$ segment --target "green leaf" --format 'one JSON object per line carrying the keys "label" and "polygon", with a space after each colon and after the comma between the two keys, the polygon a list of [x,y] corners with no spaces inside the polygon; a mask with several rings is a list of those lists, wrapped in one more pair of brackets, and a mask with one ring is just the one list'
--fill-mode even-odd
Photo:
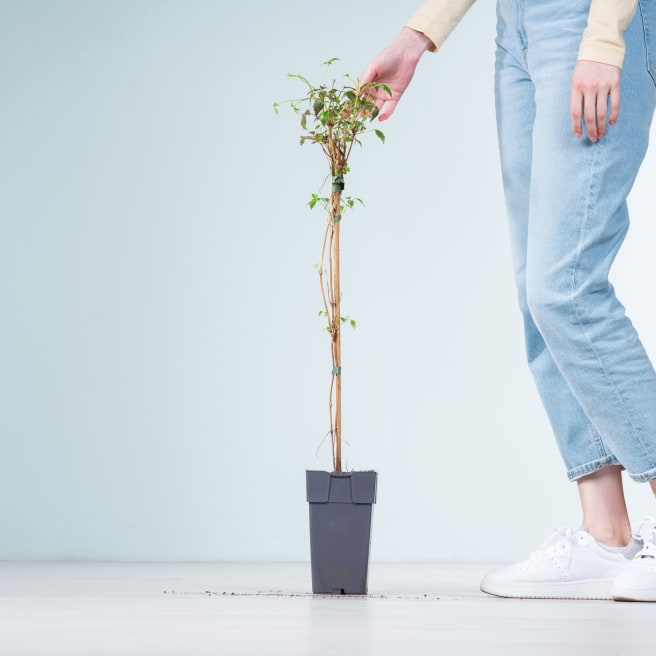
{"label": "green leaf", "polygon": [[280,104],[278,102],[274,102],[273,105],[273,109],[274,111],[278,116],[279,112],[279,108]]}
{"label": "green leaf", "polygon": [[374,130],[376,135],[379,139],[380,139],[382,143],[385,143],[385,137],[381,130],[376,129]]}
{"label": "green leaf", "polygon": [[391,90],[387,85],[383,84],[381,85],[383,89],[390,97],[390,99],[393,95]]}
{"label": "green leaf", "polygon": [[340,58],[334,57],[330,59],[324,62],[323,61],[323,65],[330,66],[335,62],[340,60],[338,59]]}
{"label": "green leaf", "polygon": [[312,90],[312,86],[310,82],[303,76],[299,74],[290,74],[291,73],[287,74],[288,79],[289,78],[294,78],[298,79],[302,81]]}
{"label": "green leaf", "polygon": [[354,330],[356,327],[356,321],[352,319],[351,318],[350,323],[351,326]]}

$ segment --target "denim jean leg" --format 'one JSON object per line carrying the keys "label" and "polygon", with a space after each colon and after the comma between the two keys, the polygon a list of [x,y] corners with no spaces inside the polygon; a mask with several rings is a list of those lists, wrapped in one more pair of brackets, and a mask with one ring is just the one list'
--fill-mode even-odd
{"label": "denim jean leg", "polygon": [[[648,70],[643,16],[640,10],[626,32],[627,54],[622,74],[620,119],[605,138],[593,144],[586,136],[577,141],[572,135],[569,118],[570,84],[580,38],[586,23],[588,2],[525,0],[528,49],[527,62],[535,88],[535,120],[533,126],[526,271],[528,309],[555,363],[598,434],[633,478],[640,480],[656,479],[656,375],[647,355],[609,280],[609,271],[629,227],[626,200],[646,151],[650,125],[656,101],[656,88]],[[576,460],[589,448],[578,443],[568,446]],[[656,2],[640,3],[656,15]]]}
{"label": "denim jean leg", "polygon": [[495,88],[498,137],[515,278],[519,305],[523,320],[527,358],[569,476],[573,480],[611,464],[617,464],[617,460],[605,445],[563,377],[536,326],[528,307],[526,292],[526,257],[529,227],[529,200],[531,181],[532,137],[535,114],[535,89],[527,64],[527,46],[522,3],[511,0],[500,0],[498,4],[497,40]]}

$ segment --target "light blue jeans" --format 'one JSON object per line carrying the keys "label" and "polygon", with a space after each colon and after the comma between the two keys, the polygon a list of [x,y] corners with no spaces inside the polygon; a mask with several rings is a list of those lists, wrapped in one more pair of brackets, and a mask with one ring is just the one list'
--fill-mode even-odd
{"label": "light blue jeans", "polygon": [[622,75],[620,118],[604,138],[594,144],[585,135],[578,141],[573,135],[569,116],[571,80],[581,36],[586,26],[590,0],[497,0],[496,107],[501,160],[519,302],[524,321],[528,361],[555,434],[571,481],[610,465],[621,464],[635,481],[656,480],[656,373],[607,276],[629,226],[626,200],[646,151],[656,99],[656,0],[640,0],[637,14],[625,34],[627,53]]}

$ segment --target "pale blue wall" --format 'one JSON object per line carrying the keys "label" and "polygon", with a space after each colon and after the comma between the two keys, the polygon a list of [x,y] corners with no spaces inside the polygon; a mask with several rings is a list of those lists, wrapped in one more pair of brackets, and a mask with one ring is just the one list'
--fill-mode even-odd
{"label": "pale blue wall", "polygon": [[[192,0],[2,0],[0,9],[0,558],[181,559],[307,559],[308,553],[304,468],[329,468],[328,448],[315,452],[326,430],[327,343],[316,316],[319,302],[314,264],[318,256],[322,218],[303,207],[326,175],[319,154],[298,147],[295,119],[271,112],[272,100],[293,97],[300,89],[284,75],[300,71],[316,78],[322,61],[335,55],[356,76],[374,53],[394,36],[414,4],[320,0],[232,2]],[[344,225],[344,304],[359,326],[345,341],[345,426],[349,467],[379,469],[381,490],[375,518],[374,558],[385,560],[492,560],[518,557],[556,523],[578,521],[574,487],[564,481],[555,448],[523,362],[519,318],[515,310],[495,143],[492,94],[493,2],[479,2],[440,55],[427,57],[396,117],[386,127],[387,145],[372,143],[353,157],[350,189],[368,204]],[[622,274],[652,348],[656,337],[656,318],[642,303],[654,273],[639,247],[654,239],[653,228],[630,243]],[[509,544],[507,534],[519,516],[528,530]],[[641,225],[653,223],[646,192]],[[490,535],[491,545],[481,547],[478,537]]]}

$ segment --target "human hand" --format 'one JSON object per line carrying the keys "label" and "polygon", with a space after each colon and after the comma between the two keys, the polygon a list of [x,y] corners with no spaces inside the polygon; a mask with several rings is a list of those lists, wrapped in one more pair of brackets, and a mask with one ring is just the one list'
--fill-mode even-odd
{"label": "human hand", "polygon": [[581,138],[583,121],[589,138],[593,143],[604,137],[606,133],[608,106],[608,100],[610,96],[610,116],[607,123],[612,126],[616,123],[619,114],[620,104],[620,87],[621,69],[613,65],[579,59],[574,70],[571,89],[571,103],[570,110],[572,129],[576,138]]}
{"label": "human hand", "polygon": [[[425,35],[405,26],[395,41],[379,53],[369,64],[359,79],[360,87],[370,83],[381,85],[380,89],[372,89],[366,92],[379,110],[378,119],[384,121],[392,115],[402,95],[412,78],[421,55],[433,44]],[[391,91],[391,97],[381,86],[386,85]]]}

